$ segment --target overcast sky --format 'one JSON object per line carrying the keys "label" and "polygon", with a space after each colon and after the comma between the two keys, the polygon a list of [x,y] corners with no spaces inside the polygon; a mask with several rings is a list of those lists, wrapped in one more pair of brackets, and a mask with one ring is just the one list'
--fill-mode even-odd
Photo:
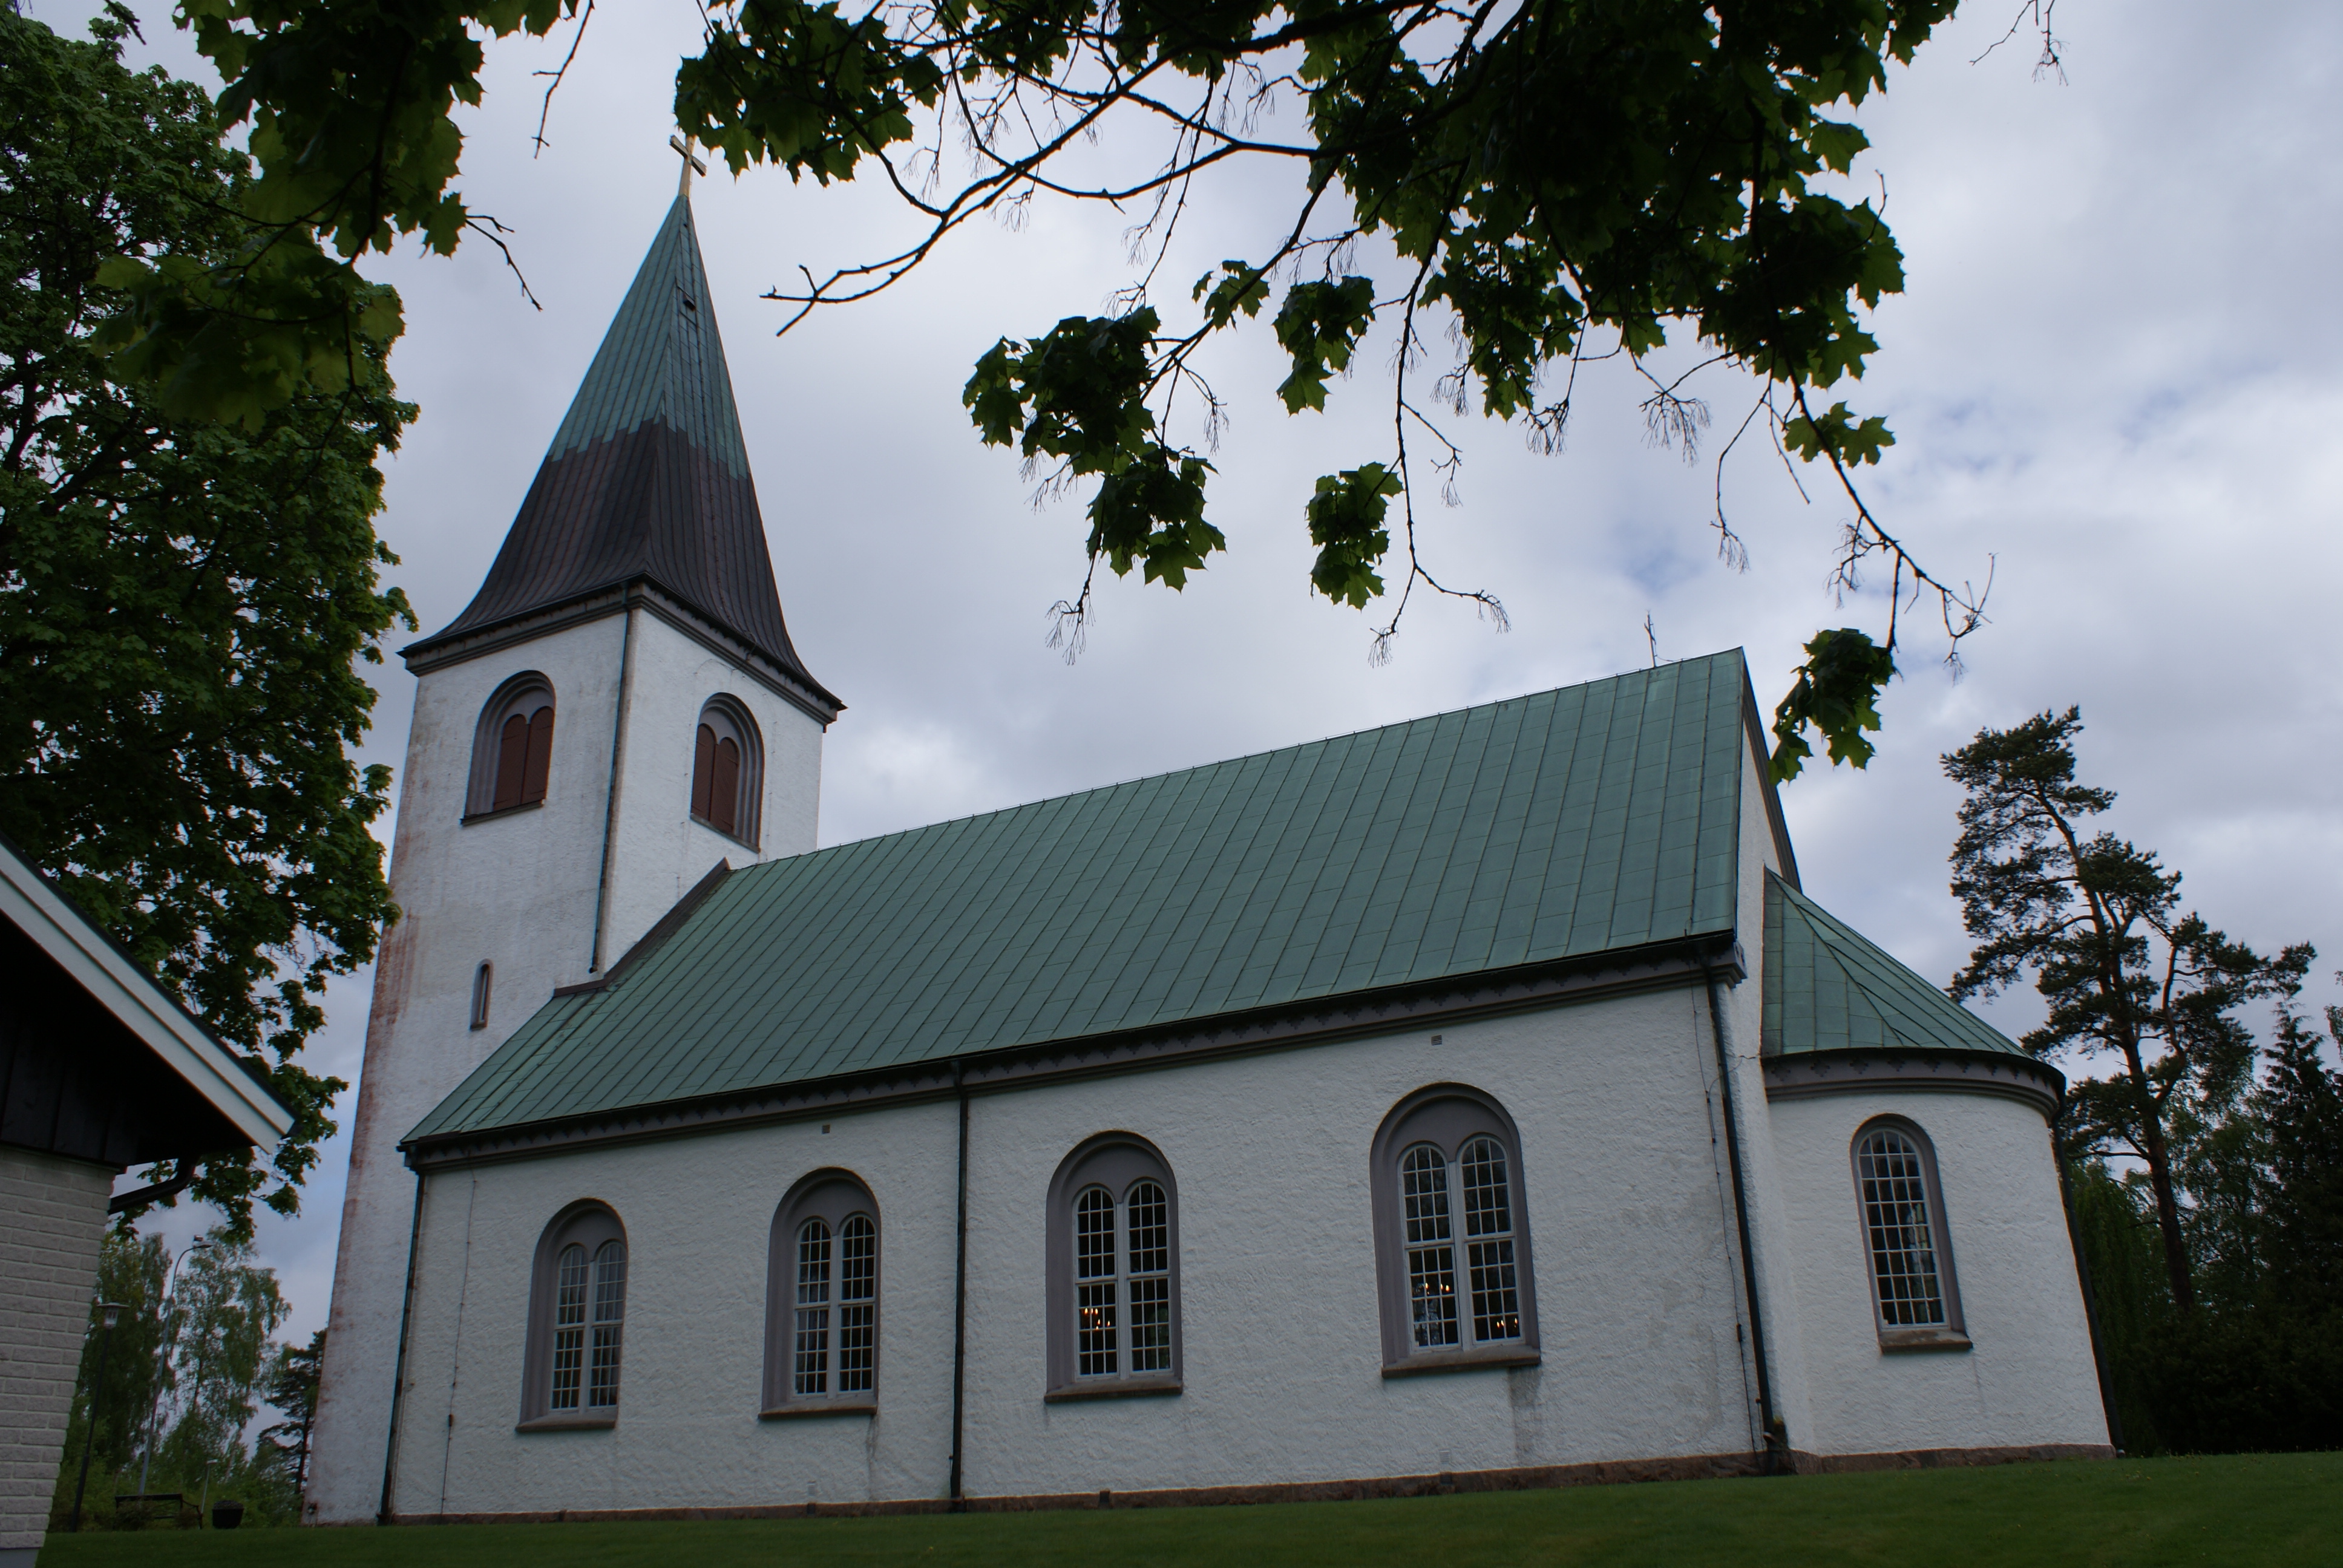
{"label": "overcast sky", "polygon": [[[1869,771],[1811,769],[1784,795],[1807,891],[1940,983],[1967,950],[1945,869],[1957,799],[1936,759],[1986,726],[2078,702],[2086,779],[2120,791],[2113,829],[2162,852],[2206,916],[2251,943],[2318,942],[2325,973],[2343,959],[2337,590],[2343,570],[2343,319],[2334,301],[2343,236],[2343,8],[2313,1],[2236,7],[2066,0],[2056,12],[2067,80],[2036,80],[2026,38],[1973,65],[2016,5],[1973,5],[1855,117],[1874,140],[1855,185],[1886,196],[1909,284],[1872,322],[1884,348],[1850,399],[1889,418],[1899,441],[1866,488],[1874,510],[1941,577],[1994,580],[1988,627],[1968,640],[1957,681],[1936,663],[1943,639],[1909,634]],[[1809,474],[1807,505],[1768,450],[1745,447],[1724,477],[1751,569],[1722,567],[1706,525],[1715,470],[1649,447],[1627,378],[1597,371],[1560,457],[1532,455],[1517,429],[1463,419],[1461,506],[1425,510],[1425,559],[1448,582],[1497,592],[1513,624],[1500,635],[1465,608],[1418,598],[1386,668],[1369,667],[1368,618],[1309,596],[1302,508],[1314,476],[1386,454],[1388,336],[1319,414],[1286,418],[1270,393],[1282,373],[1265,321],[1207,361],[1232,411],[1209,511],[1231,546],[1184,593],[1105,579],[1086,655],[1071,667],[1043,647],[1047,608],[1081,578],[1080,502],[1033,508],[1013,457],[978,445],[959,399],[972,360],[994,341],[1098,310],[1130,276],[1115,214],[1037,204],[1021,231],[980,224],[888,297],[819,317],[783,337],[765,288],[893,246],[912,230],[881,191],[718,173],[694,199],[789,630],[809,668],[850,705],[828,739],[820,838],[826,844],[1614,673],[1662,659],[1743,646],[1769,706],[1817,627],[1885,625],[1877,593],[1835,604],[1824,585],[1847,506]],[[405,297],[407,328],[392,369],[423,415],[391,466],[383,531],[427,632],[447,624],[474,593],[673,190],[671,71],[698,27],[688,0],[600,7],[532,159],[538,81],[565,44],[495,44],[485,105],[468,116],[463,196],[506,224],[542,311],[528,307],[492,248],[369,263]],[[1155,297],[1176,321],[1193,278],[1225,256],[1260,256],[1291,214],[1293,171],[1262,167],[1211,186],[1186,218]],[[303,1216],[261,1231],[305,1335],[325,1318],[346,1148],[337,1139],[308,1188]],[[356,1081],[370,974],[336,987],[314,1065]],[[414,684],[392,662],[367,758],[401,764]],[[136,0],[153,58],[210,81],[156,0]],[[1701,384],[1724,427],[1739,419],[1749,390],[1723,375]],[[31,0],[27,13],[76,35],[92,6]],[[2031,1020],[2023,997],[1992,1010],[2012,1030]]]}

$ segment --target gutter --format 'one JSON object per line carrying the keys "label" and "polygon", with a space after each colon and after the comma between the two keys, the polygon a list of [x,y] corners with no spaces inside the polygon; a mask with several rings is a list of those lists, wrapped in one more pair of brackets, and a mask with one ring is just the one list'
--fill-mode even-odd
{"label": "gutter", "polygon": [[394,1385],[381,1496],[376,1523],[387,1524],[393,1522],[392,1507],[399,1429],[406,1382],[405,1371],[416,1283],[417,1243],[427,1175],[418,1170],[411,1223],[408,1254],[395,1370]]}
{"label": "gutter", "polygon": [[963,1452],[967,1334],[968,1176],[970,1118],[970,1101],[960,1062],[954,1062],[954,1086],[958,1107],[958,1181],[951,1447],[948,1486],[949,1512],[965,1513]]}
{"label": "gutter", "polygon": [[1733,1088],[1733,1073],[1717,972],[1712,966],[1704,974],[1718,1067],[1727,1154],[1739,1243],[1744,1287],[1749,1307],[1753,1354],[1764,1444],[1763,1473],[1769,1475],[1795,1473],[1788,1435],[1775,1411],[1771,1386],[1763,1305],[1756,1275],[1737,1125],[1737,1108]]}

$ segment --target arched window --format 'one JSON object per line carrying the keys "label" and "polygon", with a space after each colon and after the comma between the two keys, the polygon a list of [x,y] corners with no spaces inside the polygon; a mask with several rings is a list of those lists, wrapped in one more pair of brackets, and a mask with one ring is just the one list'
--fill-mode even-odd
{"label": "arched window", "polygon": [[1855,1178],[1869,1265],[1875,1321],[1884,1348],[1966,1347],[1968,1342],[1962,1319],[1932,1145],[1918,1126],[1899,1118],[1877,1118],[1860,1128],[1851,1147]]}
{"label": "arched window", "polygon": [[492,964],[484,960],[478,966],[473,988],[469,1028],[474,1030],[484,1030],[488,1022],[492,985]]}
{"label": "arched window", "polygon": [[1532,1261],[1517,1131],[1500,1104],[1477,1090],[1453,1084],[1431,1086],[1407,1097],[1387,1116],[1372,1146],[1373,1203],[1386,1377],[1456,1367],[1534,1364],[1539,1359]]}
{"label": "arched window", "polygon": [[719,695],[705,704],[697,729],[690,812],[695,819],[751,845],[756,841],[759,803],[761,798],[761,747],[754,723],[746,708],[732,697]]}
{"label": "arched window", "polygon": [[1100,1134],[1077,1148],[1061,1166],[1050,1191],[1047,1261],[1047,1399],[1058,1400],[1179,1392],[1181,1374],[1177,1191],[1168,1165],[1156,1147],[1132,1134]]}
{"label": "arched window", "polygon": [[469,819],[541,803],[547,793],[555,718],[553,688],[540,673],[528,672],[504,682],[483,709],[476,736],[466,813]]}
{"label": "arched window", "polygon": [[824,1169],[799,1180],[777,1210],[771,1231],[765,1384],[762,1413],[768,1417],[874,1412],[878,1390],[879,1228],[877,1206],[864,1182],[848,1171]]}
{"label": "arched window", "polygon": [[553,1220],[539,1240],[532,1284],[523,1384],[522,1429],[615,1425],[619,1402],[628,1260],[625,1233],[615,1213],[598,1202],[588,1201],[570,1205]]}

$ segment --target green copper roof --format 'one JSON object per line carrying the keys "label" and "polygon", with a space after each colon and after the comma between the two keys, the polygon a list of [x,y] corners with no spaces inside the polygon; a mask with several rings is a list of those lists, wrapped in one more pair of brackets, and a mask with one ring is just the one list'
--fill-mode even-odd
{"label": "green copper roof", "polygon": [[1767,1055],[1863,1048],[1999,1053],[2026,1057],[2021,1048],[1805,896],[1769,873],[1765,891],[1762,1050]]}
{"label": "green copper roof", "polygon": [[520,1029],[409,1136],[478,1131],[1122,1031],[1733,930],[1747,678],[1737,651],[820,850],[734,872],[669,938],[602,990],[556,999]]}
{"label": "green copper roof", "polygon": [[747,456],[689,199],[679,194],[656,236],[550,446],[548,459],[586,449],[597,441],[624,435],[652,420],[661,420],[717,458],[735,478],[749,474]]}

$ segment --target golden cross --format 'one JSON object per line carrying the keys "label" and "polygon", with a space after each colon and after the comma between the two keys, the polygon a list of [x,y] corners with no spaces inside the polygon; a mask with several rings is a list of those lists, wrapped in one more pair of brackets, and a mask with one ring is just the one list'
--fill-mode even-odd
{"label": "golden cross", "polygon": [[703,175],[707,173],[707,165],[693,154],[691,142],[679,135],[670,136],[670,147],[681,156],[683,163],[678,193],[681,196],[689,196],[694,172]]}

